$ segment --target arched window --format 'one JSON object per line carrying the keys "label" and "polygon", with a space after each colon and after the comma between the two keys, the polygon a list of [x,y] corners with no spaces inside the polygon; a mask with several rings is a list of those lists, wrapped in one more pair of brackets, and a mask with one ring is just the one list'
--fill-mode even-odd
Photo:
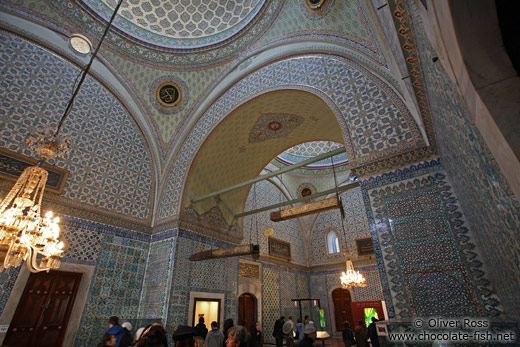
{"label": "arched window", "polygon": [[338,237],[335,231],[334,230],[330,230],[327,235],[327,239],[328,249],[329,254],[338,253],[340,252],[339,241]]}

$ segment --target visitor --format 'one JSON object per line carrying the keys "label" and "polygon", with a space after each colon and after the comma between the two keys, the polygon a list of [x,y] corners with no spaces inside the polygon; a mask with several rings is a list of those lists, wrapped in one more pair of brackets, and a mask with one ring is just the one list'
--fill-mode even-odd
{"label": "visitor", "polygon": [[131,333],[132,327],[131,323],[127,322],[126,322],[122,324],[122,327],[126,330],[120,341],[119,347],[131,347],[133,344],[133,338]]}
{"label": "visitor", "polygon": [[316,330],[315,326],[311,324],[306,324],[303,329],[304,335],[303,339],[299,340],[298,347],[314,347],[314,341],[316,338]]}
{"label": "visitor", "polygon": [[102,338],[100,342],[98,343],[97,347],[112,347],[116,345],[116,340],[115,336],[111,334],[105,333]]}
{"label": "visitor", "polygon": [[216,321],[211,322],[211,329],[207,334],[205,340],[207,347],[222,347],[224,342],[224,334],[220,330]]}
{"label": "visitor", "polygon": [[199,323],[195,326],[196,332],[196,336],[199,336],[205,339],[208,332],[208,329],[206,328],[205,321],[203,317],[200,317],[199,319]]}
{"label": "visitor", "polygon": [[136,332],[135,339],[135,341],[138,341],[142,334],[145,329],[145,327],[143,327],[139,328]]}
{"label": "visitor", "polygon": [[175,331],[172,335],[172,339],[173,339],[175,343],[175,347],[194,347],[195,344],[194,337],[196,334],[196,329],[192,327],[183,325],[179,325]]}
{"label": "visitor", "polygon": [[275,323],[272,336],[275,337],[276,343],[276,347],[283,347],[283,326],[285,322],[285,317],[281,316]]}
{"label": "visitor", "polygon": [[287,320],[284,323],[282,329],[286,342],[286,346],[289,347],[293,347],[294,345],[294,337],[293,332],[294,328],[294,324],[292,320],[294,318],[290,315]]}
{"label": "visitor", "polygon": [[166,331],[162,325],[157,323],[153,323],[144,328],[142,333],[139,337],[134,346],[135,347],[168,347],[168,343],[167,338]]}
{"label": "visitor", "polygon": [[105,332],[108,334],[115,335],[113,336],[116,338],[116,342],[115,347],[120,347],[120,342],[123,336],[126,334],[127,330],[125,329],[120,325],[119,324],[119,320],[117,316],[110,316],[108,325],[109,329]]}
{"label": "visitor", "polygon": [[380,345],[377,333],[377,327],[375,323],[378,321],[375,317],[373,317],[371,318],[371,322],[369,325],[367,329],[367,334],[370,339],[370,340],[372,347],[379,347]]}
{"label": "visitor", "polygon": [[367,347],[369,346],[367,337],[367,333],[364,321],[360,320],[358,326],[355,328],[354,333],[356,342],[358,347]]}
{"label": "visitor", "polygon": [[258,347],[258,340],[257,336],[258,332],[256,327],[256,323],[251,323],[250,326],[249,330],[247,334],[247,347]]}
{"label": "visitor", "polygon": [[294,331],[296,335],[296,339],[299,341],[303,339],[304,335],[303,330],[304,325],[302,322],[301,318],[298,318],[295,327]]}
{"label": "visitor", "polygon": [[193,339],[194,339],[194,347],[207,347],[207,346],[204,339],[200,336],[195,335]]}
{"label": "visitor", "polygon": [[223,330],[224,339],[223,343],[223,347],[227,346],[226,345],[226,341],[228,336],[228,331],[232,326],[233,328],[234,324],[233,319],[229,318],[224,321]]}
{"label": "visitor", "polygon": [[303,322],[304,326],[308,324],[309,324],[309,316],[307,315],[304,316],[304,320]]}
{"label": "visitor", "polygon": [[355,343],[354,334],[354,333],[348,321],[345,321],[344,324],[344,328],[342,332],[342,338],[346,347],[350,347]]}
{"label": "visitor", "polygon": [[226,341],[226,347],[247,347],[246,338],[247,340],[247,334],[246,329],[242,326],[238,325],[231,327],[228,331],[228,337]]}
{"label": "visitor", "polygon": [[255,325],[256,331],[256,337],[257,347],[262,347],[263,343],[262,334],[262,330],[258,321]]}

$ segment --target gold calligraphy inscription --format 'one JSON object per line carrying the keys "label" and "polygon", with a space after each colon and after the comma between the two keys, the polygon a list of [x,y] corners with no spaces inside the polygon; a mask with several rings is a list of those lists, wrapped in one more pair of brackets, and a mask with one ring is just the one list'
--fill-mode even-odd
{"label": "gold calligraphy inscription", "polygon": [[255,264],[246,262],[239,261],[239,277],[244,277],[256,279],[260,279],[260,268],[259,264]]}
{"label": "gold calligraphy inscription", "polygon": [[269,237],[269,255],[272,256],[281,258],[289,260],[291,260],[291,244],[288,242],[283,241],[272,237]]}
{"label": "gold calligraphy inscription", "polygon": [[365,238],[361,239],[356,239],[356,244],[358,256],[365,256],[374,255],[374,249],[373,245],[372,240],[371,238]]}
{"label": "gold calligraphy inscription", "polygon": [[[4,148],[0,148],[0,177],[15,182],[26,167],[37,165],[37,160],[15,152],[8,150]],[[69,173],[67,170],[48,164],[44,164],[43,168],[48,171],[48,177],[45,190],[60,194],[62,190]]]}

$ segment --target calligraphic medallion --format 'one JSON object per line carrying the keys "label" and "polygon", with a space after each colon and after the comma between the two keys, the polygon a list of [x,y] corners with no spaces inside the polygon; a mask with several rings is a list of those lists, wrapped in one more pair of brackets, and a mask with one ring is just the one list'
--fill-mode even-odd
{"label": "calligraphic medallion", "polygon": [[178,85],[172,82],[166,82],[162,84],[157,88],[157,99],[161,105],[168,107],[172,107],[177,105],[181,100],[182,96],[181,94],[181,90]]}
{"label": "calligraphic medallion", "polygon": [[324,4],[325,0],[306,0],[307,5],[312,9],[318,9]]}

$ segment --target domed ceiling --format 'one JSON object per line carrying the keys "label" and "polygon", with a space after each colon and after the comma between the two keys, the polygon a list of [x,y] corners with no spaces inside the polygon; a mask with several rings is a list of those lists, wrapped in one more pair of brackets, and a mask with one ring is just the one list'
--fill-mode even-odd
{"label": "domed ceiling", "polygon": [[[266,0],[239,0],[235,1],[197,0],[125,0],[122,5],[115,23],[118,29],[130,36],[150,44],[171,48],[199,48],[209,46],[227,40],[239,32],[255,19],[265,4]],[[108,20],[117,4],[117,0],[84,0],[84,3],[100,16]]]}
{"label": "domed ceiling", "polygon": [[[290,148],[277,156],[275,160],[285,165],[292,165],[320,155],[334,150],[343,146],[341,143],[324,141],[313,141],[309,142],[305,142]],[[348,160],[346,152],[331,158],[327,158],[317,162],[304,166],[303,169],[315,169],[330,168],[333,162],[335,167],[346,164]]]}

